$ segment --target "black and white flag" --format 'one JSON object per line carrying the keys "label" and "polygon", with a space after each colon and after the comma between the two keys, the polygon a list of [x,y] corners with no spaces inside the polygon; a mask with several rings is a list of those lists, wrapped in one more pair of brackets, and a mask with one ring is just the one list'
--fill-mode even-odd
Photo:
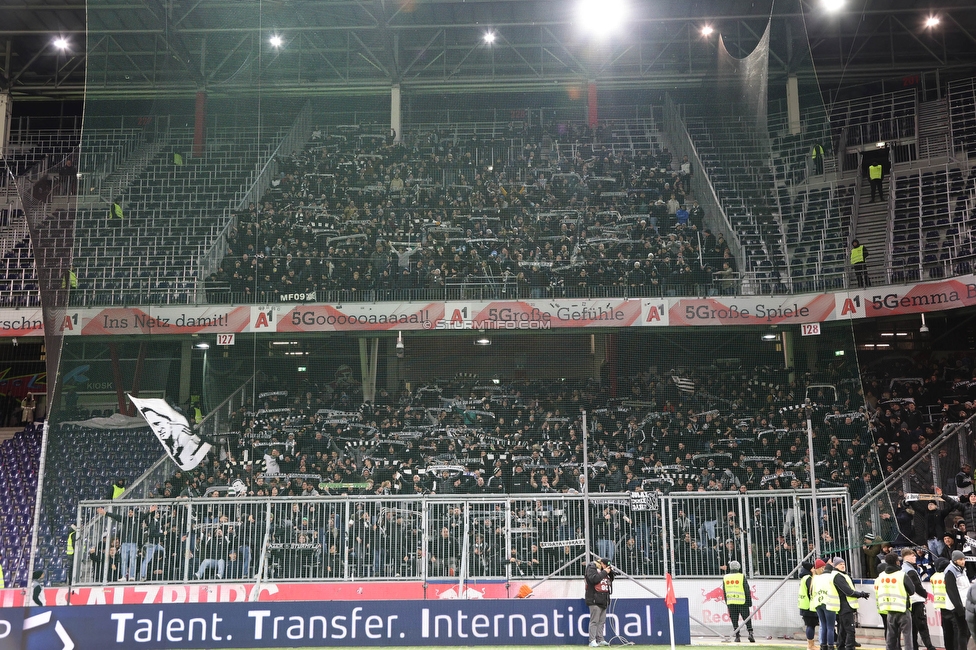
{"label": "black and white flag", "polygon": [[192,431],[186,418],[161,399],[140,399],[127,395],[129,399],[148,423],[168,454],[184,472],[197,467],[210,450],[212,446]]}
{"label": "black and white flag", "polygon": [[691,379],[673,375],[671,378],[673,382],[681,393],[690,394],[694,394],[695,390],[695,382]]}

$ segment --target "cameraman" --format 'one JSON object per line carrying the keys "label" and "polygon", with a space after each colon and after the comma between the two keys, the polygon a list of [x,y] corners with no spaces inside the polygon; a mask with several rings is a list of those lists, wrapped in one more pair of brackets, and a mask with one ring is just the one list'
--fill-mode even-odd
{"label": "cameraman", "polygon": [[589,627],[589,647],[597,647],[610,645],[604,638],[603,632],[607,609],[612,591],[612,583],[616,574],[608,559],[599,558],[595,561],[588,563],[585,569],[585,581],[586,585],[585,600],[590,612]]}

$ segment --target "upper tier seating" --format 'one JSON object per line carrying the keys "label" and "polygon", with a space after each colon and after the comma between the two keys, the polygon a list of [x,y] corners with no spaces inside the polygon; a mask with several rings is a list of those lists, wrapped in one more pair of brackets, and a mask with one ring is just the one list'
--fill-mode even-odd
{"label": "upper tier seating", "polygon": [[394,146],[350,133],[317,134],[301,154],[281,160],[283,179],[262,198],[263,206],[242,214],[228,236],[229,253],[208,284],[208,300],[241,302],[278,300],[280,296],[299,295],[298,300],[341,301],[448,295],[530,297],[689,294],[708,290],[710,270],[736,266],[722,237],[705,237],[702,212],[691,202],[686,216],[673,214],[685,202],[682,173],[673,170],[670,153],[632,147],[651,147],[653,136],[629,126],[608,128],[604,135],[613,145],[586,144],[593,136],[576,135],[577,147],[562,146],[572,158],[509,137],[505,146],[476,136],[454,139],[435,132],[411,133],[406,146]]}
{"label": "upper tier seating", "polygon": [[941,168],[923,169],[896,175],[893,182],[894,202],[894,217],[891,230],[891,265],[893,282],[902,282],[943,278],[949,275],[971,273],[976,239],[972,231],[974,226],[970,205],[976,192],[976,171],[967,172],[958,166],[946,166]]}
{"label": "upper tier seating", "polygon": [[833,142],[839,143],[844,147],[851,147],[879,142],[888,142],[914,137],[916,132],[916,115],[918,111],[918,104],[915,90],[906,90],[894,93],[888,93],[845,101],[838,101],[831,105],[830,123],[833,130]]}
{"label": "upper tier seating", "polygon": [[786,234],[787,247],[790,252],[790,267],[794,291],[816,291],[842,289],[844,285],[847,257],[845,245],[854,205],[855,188],[853,184],[831,184],[801,189],[791,198],[790,191],[785,188],[780,189],[780,202]]}
{"label": "upper tier seating", "polygon": [[[277,135],[272,134],[259,138],[247,131],[214,129],[210,134],[206,154],[200,157],[191,157],[193,133],[185,130],[175,130],[167,134],[166,146],[155,146],[156,154],[146,163],[137,177],[128,181],[118,196],[111,197],[100,207],[79,210],[75,235],[75,268],[78,278],[78,294],[97,304],[112,304],[117,298],[125,302],[187,302],[192,299],[197,264],[202,254],[211,247],[226,224],[227,209],[238,201],[272,151]],[[123,219],[111,219],[112,203],[122,207]],[[184,157],[184,165],[174,164],[174,152]]]}
{"label": "upper tier seating", "polygon": [[947,93],[950,122],[950,130],[954,151],[971,154],[976,152],[976,78],[949,83]]}
{"label": "upper tier seating", "polygon": [[771,154],[768,145],[752,125],[736,116],[718,116],[687,117],[686,123],[688,131],[708,174],[723,209],[731,225],[737,232],[744,256],[745,271],[755,271],[763,293],[783,291],[788,279],[788,269],[784,252],[783,239],[774,190],[774,173],[770,166]]}

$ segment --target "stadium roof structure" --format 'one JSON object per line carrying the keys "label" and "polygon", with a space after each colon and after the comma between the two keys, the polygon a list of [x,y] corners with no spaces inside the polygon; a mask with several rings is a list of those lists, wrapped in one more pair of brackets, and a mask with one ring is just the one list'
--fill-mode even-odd
{"label": "stadium roof structure", "polygon": [[586,35],[574,0],[97,0],[14,0],[0,4],[0,88],[10,90],[14,99],[77,99],[83,95],[122,98],[187,96],[203,88],[212,94],[243,92],[259,82],[263,90],[289,95],[371,94],[386,91],[393,83],[417,93],[550,90],[555,86],[598,79],[602,88],[675,88],[700,86],[714,71],[719,33],[734,53],[746,54],[759,40],[771,9],[774,23],[770,60],[771,81],[789,74],[814,75],[823,88],[935,71],[969,77],[976,57],[976,5],[969,0],[944,0],[937,9],[915,0],[850,0],[839,13],[827,13],[819,0],[746,0],[690,0],[686,2],[630,1],[629,17],[619,34]]}

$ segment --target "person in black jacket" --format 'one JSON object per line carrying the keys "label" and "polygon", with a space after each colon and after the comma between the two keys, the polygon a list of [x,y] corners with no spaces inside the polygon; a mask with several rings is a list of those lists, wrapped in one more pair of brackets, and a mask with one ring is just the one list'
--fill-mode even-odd
{"label": "person in black jacket", "polygon": [[916,565],[917,557],[914,550],[910,547],[902,548],[902,569],[905,574],[905,582],[911,582],[915,590],[910,600],[911,606],[913,650],[919,650],[919,637],[927,650],[936,650],[931,640],[926,618],[925,605],[928,594],[923,585]]}
{"label": "person in black jacket", "polygon": [[612,583],[616,575],[608,560],[603,557],[593,562],[588,563],[585,569],[585,601],[590,610],[589,631],[589,647],[609,646],[609,644],[604,638],[603,629],[612,591]]}
{"label": "person in black jacket", "polygon": [[831,563],[834,568],[832,582],[840,598],[840,609],[837,615],[837,650],[852,650],[856,647],[854,610],[848,598],[858,598],[865,599],[869,597],[869,593],[853,589],[853,582],[846,572],[846,561],[840,556],[833,558]]}

